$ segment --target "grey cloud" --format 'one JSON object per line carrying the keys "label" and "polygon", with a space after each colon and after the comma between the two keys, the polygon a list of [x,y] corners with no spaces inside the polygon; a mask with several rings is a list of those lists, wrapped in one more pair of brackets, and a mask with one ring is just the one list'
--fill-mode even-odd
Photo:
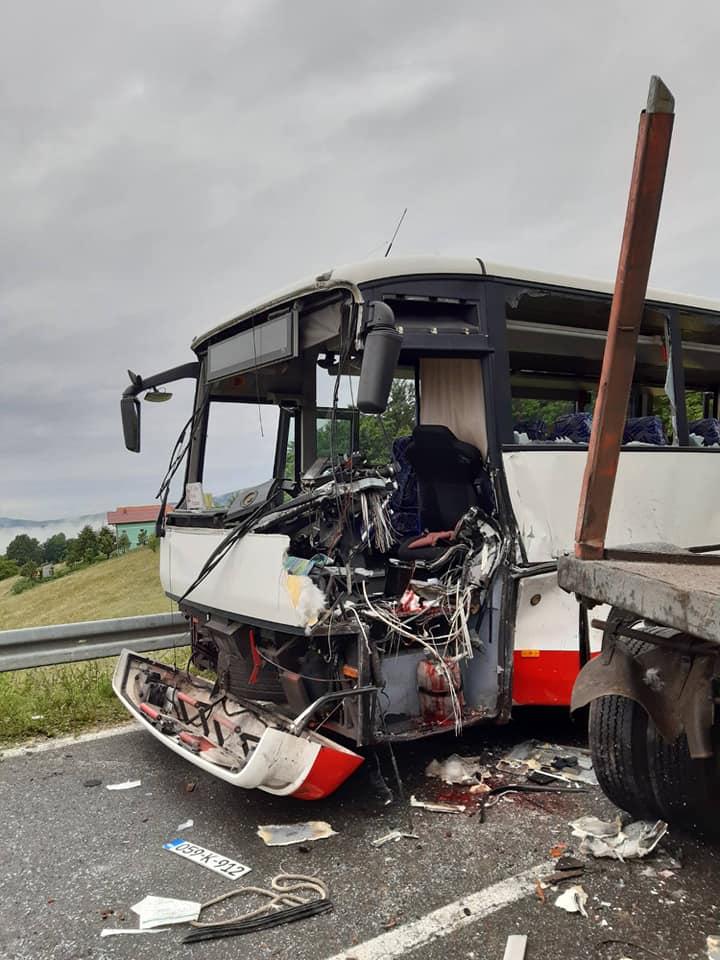
{"label": "grey cloud", "polygon": [[[189,412],[189,392],[182,387],[173,403],[144,412],[145,451],[139,458],[123,451],[117,405],[128,367],[146,372],[187,359],[190,337],[291,279],[379,251],[404,205],[410,206],[395,252],[453,252],[570,273],[611,277],[615,268],[636,124],[650,72],[661,72],[678,97],[678,119],[652,281],[659,286],[717,295],[716,266],[720,222],[712,194],[720,150],[720,135],[713,121],[718,90],[714,50],[719,17],[715,3],[697,3],[689,12],[667,2],[586,4],[521,2],[508,6],[429,0],[340,4],[328,0],[235,2],[71,0],[68,4],[17,4],[4,0],[0,46],[0,325],[3,331],[0,426],[3,443],[0,513],[41,518],[151,499],[175,435]],[[256,411],[243,410],[237,432],[246,451],[258,433]],[[257,479],[262,451],[237,465],[237,484]]]}

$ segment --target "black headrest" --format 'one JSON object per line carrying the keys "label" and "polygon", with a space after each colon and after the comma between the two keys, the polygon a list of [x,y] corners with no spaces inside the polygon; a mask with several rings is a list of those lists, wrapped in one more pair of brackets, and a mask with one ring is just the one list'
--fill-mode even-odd
{"label": "black headrest", "polygon": [[433,472],[444,472],[450,466],[459,467],[471,477],[477,477],[483,468],[483,460],[480,451],[471,444],[458,440],[449,428],[443,425],[419,425],[414,428],[411,441],[408,445],[405,454],[409,461],[418,473],[427,467]]}

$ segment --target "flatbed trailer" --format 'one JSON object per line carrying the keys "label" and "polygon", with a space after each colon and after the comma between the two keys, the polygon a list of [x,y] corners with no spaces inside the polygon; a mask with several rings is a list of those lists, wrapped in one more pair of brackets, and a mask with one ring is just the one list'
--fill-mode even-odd
{"label": "flatbed trailer", "polygon": [[[716,836],[720,835],[717,811],[720,786],[720,560],[718,543],[685,549],[673,544],[605,548],[620,451],[622,426],[630,395],[639,339],[638,335],[658,219],[672,128],[674,100],[659,78],[652,79],[647,111],[642,113],[620,258],[578,512],[574,555],[558,559],[558,583],[580,600],[580,655],[584,663],[573,688],[571,710],[589,706],[589,740],[599,781],[607,795],[622,808],[641,818],[657,817]],[[715,485],[710,483],[693,498],[680,488],[672,512],[678,519],[714,502]],[[587,640],[591,627],[602,630],[602,650],[592,658]],[[718,537],[708,516],[708,538]],[[602,604],[605,617],[591,617]]]}

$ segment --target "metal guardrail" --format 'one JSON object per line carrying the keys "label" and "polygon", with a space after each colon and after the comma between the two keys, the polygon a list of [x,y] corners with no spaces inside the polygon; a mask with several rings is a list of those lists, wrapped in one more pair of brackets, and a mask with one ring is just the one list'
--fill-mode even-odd
{"label": "metal guardrail", "polygon": [[138,653],[184,645],[189,642],[188,623],[182,614],[174,612],[142,616],[0,631],[0,672],[114,656],[128,646]]}

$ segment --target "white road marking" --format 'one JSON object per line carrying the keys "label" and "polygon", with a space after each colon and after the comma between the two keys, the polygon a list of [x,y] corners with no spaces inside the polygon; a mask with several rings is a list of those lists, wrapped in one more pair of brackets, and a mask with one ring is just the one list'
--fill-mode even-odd
{"label": "white road marking", "polygon": [[0,759],[6,759],[17,757],[31,757],[36,754],[52,750],[64,748],[78,744],[90,742],[136,731],[142,728],[134,721],[120,725],[83,734],[45,740],[39,742],[31,741],[17,747],[5,749],[0,748]]}
{"label": "white road marking", "polygon": [[478,892],[465,896],[414,921],[386,932],[362,944],[348,948],[327,960],[393,960],[435,940],[443,938],[463,927],[472,924],[533,893],[539,876],[553,869],[554,863],[542,863],[514,876],[498,882]]}

